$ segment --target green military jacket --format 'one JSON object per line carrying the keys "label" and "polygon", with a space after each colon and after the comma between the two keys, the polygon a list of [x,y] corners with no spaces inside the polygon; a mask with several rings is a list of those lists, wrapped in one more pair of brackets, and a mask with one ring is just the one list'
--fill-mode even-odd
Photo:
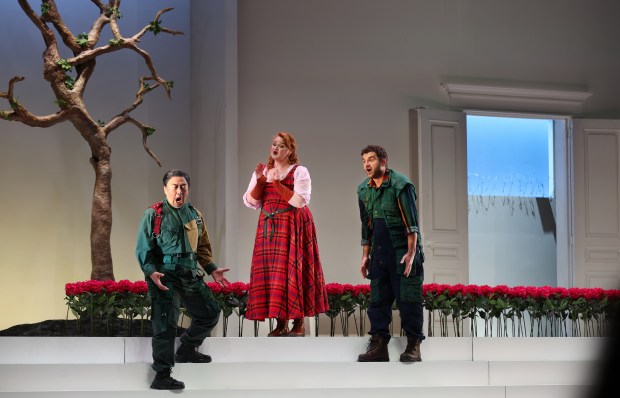
{"label": "green military jacket", "polygon": [[[394,249],[407,249],[407,235],[414,232],[418,234],[418,251],[422,254],[421,236],[418,221],[417,209],[415,204],[416,196],[415,187],[411,181],[403,175],[389,169],[388,176],[379,188],[374,188],[369,185],[370,178],[368,178],[358,186],[357,191],[360,209],[362,245],[372,245],[372,239],[373,219],[378,218],[385,218]],[[406,188],[410,191],[405,192]]]}
{"label": "green military jacket", "polygon": [[177,266],[184,266],[196,270],[196,260],[209,275],[217,267],[213,262],[211,246],[208,234],[204,220],[200,212],[188,203],[177,209],[164,200],[162,210],[161,230],[159,236],[154,236],[153,228],[156,215],[155,210],[151,208],[146,210],[139,225],[136,249],[136,256],[140,266],[147,278],[155,271],[162,272],[166,270],[173,270]]}

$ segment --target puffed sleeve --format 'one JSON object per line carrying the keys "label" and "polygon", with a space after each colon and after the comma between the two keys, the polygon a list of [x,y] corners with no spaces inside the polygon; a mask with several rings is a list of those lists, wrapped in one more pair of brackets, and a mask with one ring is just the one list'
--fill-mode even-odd
{"label": "puffed sleeve", "polygon": [[255,199],[251,197],[250,193],[256,185],[257,184],[257,180],[255,174],[253,172],[247,189],[243,196],[243,201],[246,206],[253,209],[257,209],[261,207],[263,201],[259,200],[255,200]]}
{"label": "puffed sleeve", "polygon": [[301,208],[309,204],[311,196],[311,189],[312,187],[310,175],[307,168],[303,166],[298,166],[294,173],[294,185],[293,189],[294,193],[292,198],[289,201],[290,204],[298,208]]}

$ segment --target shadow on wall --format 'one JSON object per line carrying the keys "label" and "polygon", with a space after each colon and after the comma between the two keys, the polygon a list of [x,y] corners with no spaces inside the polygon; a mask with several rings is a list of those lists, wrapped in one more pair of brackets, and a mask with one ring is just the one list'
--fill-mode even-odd
{"label": "shadow on wall", "polygon": [[620,397],[620,382],[618,378],[618,374],[617,365],[620,358],[620,305],[616,305],[613,314],[612,330],[609,338],[607,344],[602,351],[602,357],[600,362],[596,365],[596,369],[594,382],[587,394],[585,398],[597,398]]}

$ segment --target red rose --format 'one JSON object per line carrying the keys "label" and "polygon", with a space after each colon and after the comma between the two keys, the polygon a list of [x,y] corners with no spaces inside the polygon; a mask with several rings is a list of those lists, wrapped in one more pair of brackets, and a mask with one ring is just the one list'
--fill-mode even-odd
{"label": "red rose", "polygon": [[341,284],[337,283],[329,283],[325,285],[326,289],[328,295],[340,295],[344,293],[344,288]]}
{"label": "red rose", "polygon": [[136,294],[146,294],[148,291],[148,286],[146,282],[147,281],[135,281],[130,288],[130,292]]}
{"label": "red rose", "polygon": [[212,293],[216,295],[221,293],[222,288],[221,287],[217,282],[210,282],[206,283],[207,287],[212,291]]}

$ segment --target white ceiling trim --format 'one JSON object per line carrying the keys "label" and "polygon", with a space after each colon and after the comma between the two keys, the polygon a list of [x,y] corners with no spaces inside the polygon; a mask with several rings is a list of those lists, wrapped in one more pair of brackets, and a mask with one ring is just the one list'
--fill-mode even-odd
{"label": "white ceiling trim", "polygon": [[520,87],[512,87],[454,83],[445,82],[440,85],[446,91],[449,97],[450,107],[462,109],[466,108],[508,111],[545,113],[578,114],[582,112],[584,103],[593,94],[587,91],[547,89]]}

